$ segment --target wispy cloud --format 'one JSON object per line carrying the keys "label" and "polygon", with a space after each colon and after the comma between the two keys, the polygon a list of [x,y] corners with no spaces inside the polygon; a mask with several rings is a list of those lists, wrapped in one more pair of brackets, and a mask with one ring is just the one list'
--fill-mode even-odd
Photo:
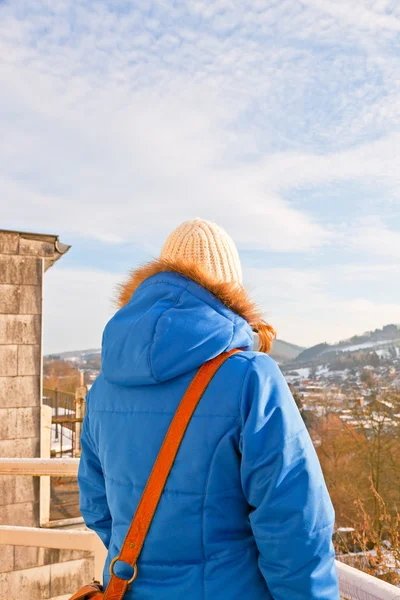
{"label": "wispy cloud", "polygon": [[398,193],[400,182],[400,173],[398,166],[400,151],[400,132],[391,134],[375,141],[361,144],[354,148],[324,154],[292,152],[282,152],[271,155],[264,159],[263,168],[253,174],[265,180],[271,189],[280,191],[312,184],[316,186],[341,181],[358,182],[364,186],[366,181],[382,190],[394,190]]}
{"label": "wispy cloud", "polygon": [[[16,215],[14,199],[23,209],[18,217],[33,220],[49,228],[53,222],[65,231],[95,236],[106,241],[123,240],[135,237],[136,241],[155,239],[174,225],[178,219],[205,213],[230,227],[239,244],[253,243],[258,247],[286,250],[304,250],[322,243],[329,235],[310,215],[291,207],[246,166],[239,166],[227,157],[231,140],[240,145],[240,138],[231,134],[226,137],[219,127],[220,110],[209,105],[203,90],[197,86],[190,105],[185,97],[179,99],[178,90],[161,98],[152,94],[131,96],[122,88],[117,95],[120,103],[117,107],[115,90],[104,90],[79,102],[79,113],[76,102],[71,103],[69,97],[79,95],[73,81],[66,90],[66,98],[53,87],[48,75],[39,75],[23,70],[24,77],[10,77],[8,86],[16,79],[12,101],[7,107],[7,112],[17,111],[25,116],[26,122],[23,133],[13,118],[5,125],[8,133],[0,182],[2,196],[11,199],[5,217],[11,219]],[[25,85],[36,90],[36,102],[23,92]]]}
{"label": "wispy cloud", "polygon": [[[267,319],[276,327],[279,337],[291,340],[301,345],[310,346],[324,341],[335,342],[389,323],[400,323],[400,305],[397,301],[398,296],[396,290],[400,272],[400,266],[383,264],[372,266],[356,264],[324,268],[277,268],[247,269],[248,286],[255,296],[265,306]],[[364,295],[371,285],[375,290],[368,298]]]}
{"label": "wispy cloud", "polygon": [[394,263],[399,266],[400,258],[400,231],[391,229],[378,215],[362,218],[357,226],[352,231],[348,239],[350,246],[361,254],[373,255],[377,257],[384,258],[390,263]]}
{"label": "wispy cloud", "polygon": [[327,14],[346,26],[355,27],[356,31],[365,30],[375,32],[400,32],[400,13],[398,4],[391,2],[378,0],[368,0],[361,2],[350,4],[343,0],[332,3],[327,0],[304,0],[305,4],[320,12]]}
{"label": "wispy cloud", "polygon": [[[164,237],[180,220],[198,215],[216,220],[229,229],[243,250],[261,250],[270,257],[262,276],[265,303],[271,291],[268,266],[284,253],[293,271],[281,272],[281,311],[293,311],[292,295],[299,293],[298,310],[306,310],[316,299],[331,305],[344,323],[356,304],[363,301],[353,285],[351,298],[335,300],[334,288],[319,283],[324,264],[382,270],[379,262],[398,259],[400,222],[392,219],[393,207],[399,203],[400,81],[398,64],[400,9],[395,0],[319,1],[191,0],[169,3],[162,0],[128,3],[124,0],[92,2],[36,0],[30,3],[4,2],[0,4],[0,108],[2,135],[0,141],[0,192],[3,227],[46,230],[69,236],[89,237],[105,245],[133,241],[155,255]],[[369,188],[368,205],[356,216],[341,205],[344,214],[335,215],[335,186],[349,186],[348,205],[362,206],[364,189]],[[374,299],[368,313],[375,326],[380,308],[395,316],[394,304]],[[317,208],[307,199],[307,190],[318,190],[327,208]],[[316,338],[323,324],[322,316],[312,335]],[[295,317],[287,321],[295,331]]]}

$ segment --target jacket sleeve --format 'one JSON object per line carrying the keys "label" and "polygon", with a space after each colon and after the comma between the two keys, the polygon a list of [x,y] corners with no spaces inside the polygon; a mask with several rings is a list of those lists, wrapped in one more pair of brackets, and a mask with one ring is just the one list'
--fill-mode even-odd
{"label": "jacket sleeve", "polygon": [[88,410],[84,418],[81,436],[81,455],[78,473],[78,480],[80,496],[80,510],[87,527],[95,531],[108,549],[111,535],[111,516],[107,501],[105,487],[105,483],[102,469],[95,444],[91,436],[89,422],[89,412]]}
{"label": "jacket sleeve", "polygon": [[317,455],[309,435],[291,393],[281,372],[275,362],[266,355],[257,354],[252,359],[243,384],[241,407],[242,429],[240,439],[242,487],[250,508],[250,521],[259,553],[259,566],[274,600],[340,600],[332,539],[335,513],[325,483]]}

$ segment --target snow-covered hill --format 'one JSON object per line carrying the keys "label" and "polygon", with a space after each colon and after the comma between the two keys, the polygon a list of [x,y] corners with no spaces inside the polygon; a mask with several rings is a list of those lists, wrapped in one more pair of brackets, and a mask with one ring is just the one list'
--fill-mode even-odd
{"label": "snow-covered hill", "polygon": [[366,352],[376,352],[379,357],[386,358],[395,358],[400,356],[400,325],[391,324],[383,327],[382,329],[366,332],[361,335],[356,335],[349,339],[341,341],[336,344],[321,343],[305,350],[297,356],[296,362],[303,363],[313,361],[325,362],[331,361],[334,356],[342,355],[347,353]]}

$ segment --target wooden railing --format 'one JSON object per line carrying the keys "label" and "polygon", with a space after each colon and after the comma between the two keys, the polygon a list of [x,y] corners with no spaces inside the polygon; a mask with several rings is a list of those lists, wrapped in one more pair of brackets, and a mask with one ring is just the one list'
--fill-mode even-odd
{"label": "wooden railing", "polygon": [[[95,563],[94,572],[94,579],[102,581],[102,572],[106,554],[106,550],[97,535],[92,532],[85,530],[54,529],[11,526],[0,526],[0,544],[66,549],[86,550],[94,552]],[[342,600],[400,600],[400,589],[379,579],[338,561],[336,561],[341,596]],[[22,458],[6,459],[2,458],[0,462],[0,475],[24,476],[76,476],[78,471],[79,459],[56,459]]]}

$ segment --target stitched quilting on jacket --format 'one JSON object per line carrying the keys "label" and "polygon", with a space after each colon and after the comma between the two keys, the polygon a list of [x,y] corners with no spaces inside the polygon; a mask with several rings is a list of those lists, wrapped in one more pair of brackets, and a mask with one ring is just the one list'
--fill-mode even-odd
{"label": "stitched quilting on jacket", "polygon": [[[109,550],[104,572],[104,585],[109,581],[109,562],[118,554],[166,432],[181,399],[200,364],[232,348],[242,349],[222,366],[202,398],[185,435],[138,562],[138,577],[125,598],[164,600],[339,600],[339,596],[332,541],[334,513],[312,442],[285,381],[276,363],[267,355],[252,351],[254,309],[235,290],[211,288],[182,268],[166,270],[162,263],[154,263],[150,268],[135,273],[121,292],[121,307],[107,325],[103,334],[102,371],[88,394],[82,437],[82,455],[79,469],[80,505],[87,526],[97,532]],[[132,570],[117,562],[116,574],[129,578]]]}

